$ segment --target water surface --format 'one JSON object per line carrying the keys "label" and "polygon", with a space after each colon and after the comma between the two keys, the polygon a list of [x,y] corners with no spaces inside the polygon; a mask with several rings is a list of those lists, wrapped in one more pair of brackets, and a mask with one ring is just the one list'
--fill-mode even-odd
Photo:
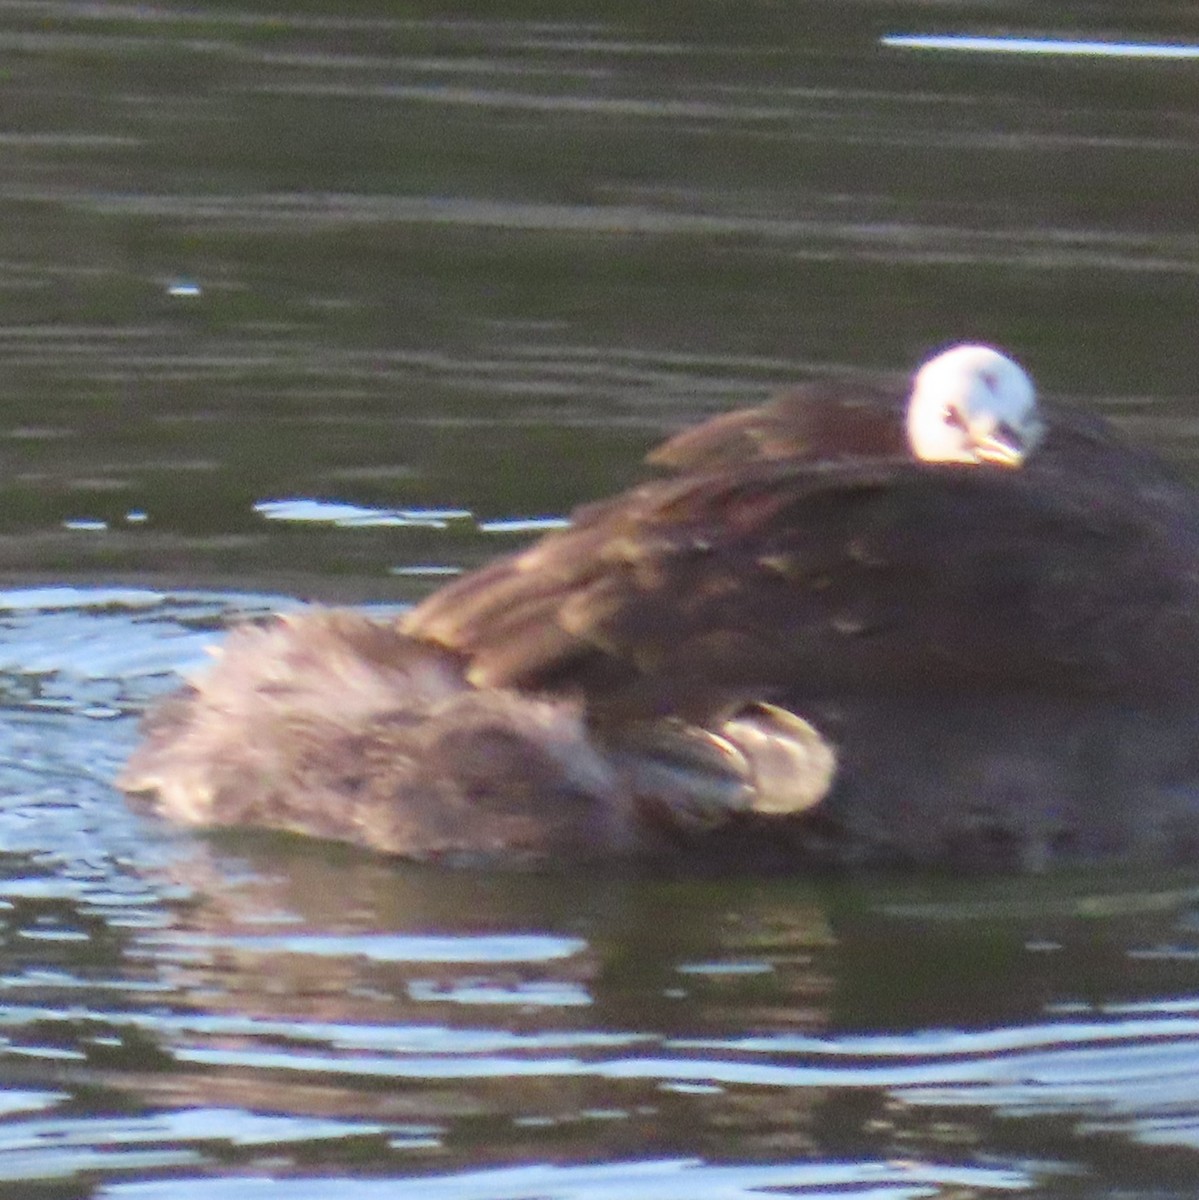
{"label": "water surface", "polygon": [[0,1195],[182,1200],[416,1197],[489,1200],[794,1196],[1192,1195],[1199,1180],[1199,876],[1075,877],[1015,884],[926,879],[712,880],[452,874],[267,835],[197,838],[132,812],[110,786],[146,704],[199,664],[228,622],[320,597],[392,610],[636,477],[639,455],[668,429],[820,373],[896,376],[944,342],[977,337],[1013,349],[1051,393],[1106,414],[1198,478],[1199,64],[1189,59],[941,50],[882,39],[945,34],[1197,46],[1199,19],[1179,5],[1030,5],[912,2],[486,5],[291,4],[95,5],[14,0],[0,5],[0,698]]}

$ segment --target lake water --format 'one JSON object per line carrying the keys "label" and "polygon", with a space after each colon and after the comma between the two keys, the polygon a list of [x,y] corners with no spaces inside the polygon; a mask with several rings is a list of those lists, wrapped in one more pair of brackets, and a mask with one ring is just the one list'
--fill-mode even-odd
{"label": "lake water", "polygon": [[[674,3],[360,3],[138,5],[2,0],[0,36],[0,1196],[127,1200],[569,1200],[936,1196],[1191,1197],[1199,1186],[1199,873],[1011,882],[511,876],[438,871],[267,835],[203,838],[133,814],[110,785],[146,704],[197,663],[230,620],[311,598],[396,607],[636,476],[639,455],[668,429],[821,372],[899,374],[948,340],[984,339],[1012,349],[1049,392],[1109,415],[1199,479],[1199,58],[1199,11],[1192,6],[817,0]],[[922,46],[895,35],[1055,38],[1052,45]]]}

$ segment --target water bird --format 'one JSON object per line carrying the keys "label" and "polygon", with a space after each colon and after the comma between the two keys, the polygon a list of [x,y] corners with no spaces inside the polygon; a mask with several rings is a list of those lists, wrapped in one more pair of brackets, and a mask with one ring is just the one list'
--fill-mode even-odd
{"label": "water bird", "polygon": [[1194,492],[1153,455],[1125,442],[1102,419],[1040,402],[1025,370],[992,347],[960,345],[934,356],[903,389],[824,380],[677,434],[648,456],[655,478],[573,512],[570,525],[445,586],[395,622],[324,608],[233,631],[214,664],[146,715],[143,738],[118,782],[168,817],[197,825],[262,826],[346,841],[397,855],[463,864],[542,865],[639,858],[784,870],[879,863],[971,870],[1038,871],[1059,863],[1191,861],[1199,856],[1199,702],[1199,506]]}

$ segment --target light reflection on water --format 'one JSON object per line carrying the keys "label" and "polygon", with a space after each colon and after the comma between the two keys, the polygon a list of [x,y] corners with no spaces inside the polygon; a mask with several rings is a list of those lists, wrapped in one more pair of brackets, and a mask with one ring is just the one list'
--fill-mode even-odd
{"label": "light reflection on water", "polygon": [[537,1165],[382,1183],[346,1177],[274,1184],[256,1178],[172,1182],[170,1187],[136,1184],[113,1185],[99,1194],[117,1200],[251,1200],[285,1195],[290,1200],[322,1200],[331,1194],[351,1200],[382,1200],[386,1197],[444,1197],[465,1200],[603,1200],[634,1196],[652,1200],[749,1200],[781,1194],[824,1196],[831,1190],[852,1200],[912,1200],[948,1189],[1003,1193],[1027,1188],[1031,1176],[1023,1171],[881,1162],[775,1166],[745,1165],[722,1167],[687,1159],[653,1160],[582,1166]]}
{"label": "light reflection on water", "polygon": [[154,953],[169,958],[177,949],[188,955],[193,948],[249,950],[258,954],[293,954],[342,957],[359,957],[378,962],[481,963],[528,963],[545,962],[577,954],[586,944],[578,939],[565,939],[535,934],[444,938],[433,936],[370,935],[357,937],[345,935],[281,934],[256,936],[220,937],[205,935],[182,935],[160,941]]}
{"label": "light reflection on water", "polygon": [[995,37],[961,34],[940,35],[896,34],[881,38],[882,45],[911,49],[1110,58],[1173,60],[1199,60],[1199,45],[1171,43],[1083,40],[1064,38]]}

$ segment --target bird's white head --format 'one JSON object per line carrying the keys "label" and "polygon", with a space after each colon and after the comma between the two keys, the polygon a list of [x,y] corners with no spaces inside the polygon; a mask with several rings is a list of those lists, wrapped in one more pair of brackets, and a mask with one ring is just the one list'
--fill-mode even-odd
{"label": "bird's white head", "polygon": [[926,362],[916,374],[907,412],[907,432],[911,451],[920,460],[941,463],[986,463],[1018,468],[1044,437],[1044,425],[1037,408],[1035,389],[1029,376],[1017,363],[989,346],[962,344],[943,352]]}

